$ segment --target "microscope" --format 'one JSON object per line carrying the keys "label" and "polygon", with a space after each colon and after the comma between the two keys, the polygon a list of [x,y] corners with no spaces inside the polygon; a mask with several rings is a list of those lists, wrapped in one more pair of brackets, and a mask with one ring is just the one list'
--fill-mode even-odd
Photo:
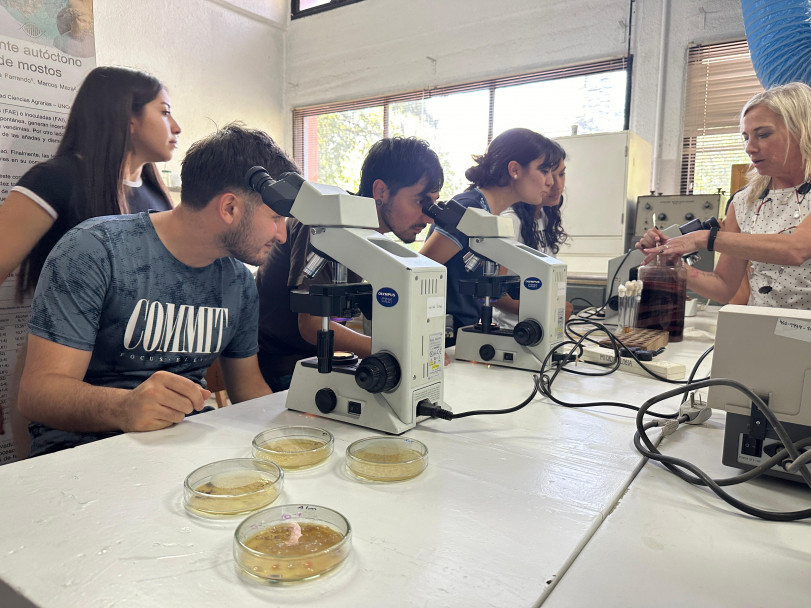
{"label": "microscope", "polygon": [[[247,173],[248,183],[276,213],[297,219],[310,228],[310,244],[313,252],[304,273],[314,277],[325,263],[333,263],[334,282],[291,292],[291,307],[296,312],[320,316],[322,321],[317,340],[317,356],[299,361],[296,365],[286,402],[288,408],[394,434],[401,434],[416,426],[420,409],[426,406],[449,409],[443,402],[444,330],[446,282],[445,267],[380,234],[375,202],[369,198],[351,195],[336,187],[307,182],[299,174],[287,173],[276,182],[262,167],[254,167]],[[372,354],[359,361],[353,353],[334,353],[333,333],[329,328],[330,317],[350,317],[359,311],[371,321]],[[363,278],[365,282],[347,283],[346,267]]]}
{"label": "microscope", "polygon": [[[462,294],[483,299],[481,318],[477,324],[460,328],[457,333],[454,358],[528,370],[538,370],[549,351],[564,338],[567,271],[566,264],[550,256],[519,243],[514,239],[512,224],[509,219],[495,216],[482,209],[466,208],[454,200],[424,206],[424,212],[443,228],[458,230],[468,236],[470,252],[465,256],[466,269],[473,273],[481,264],[483,276],[473,279],[459,281]],[[519,301],[519,320],[514,329],[502,328],[492,322],[492,303],[506,293]],[[516,274],[499,275],[499,266],[503,266]]]}

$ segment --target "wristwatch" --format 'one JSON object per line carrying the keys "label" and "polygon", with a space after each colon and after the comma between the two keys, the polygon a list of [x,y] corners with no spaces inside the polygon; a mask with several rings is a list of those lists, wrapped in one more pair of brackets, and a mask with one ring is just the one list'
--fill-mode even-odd
{"label": "wristwatch", "polygon": [[706,247],[708,251],[714,251],[714,243],[717,235],[719,231],[719,226],[715,226],[710,229]]}

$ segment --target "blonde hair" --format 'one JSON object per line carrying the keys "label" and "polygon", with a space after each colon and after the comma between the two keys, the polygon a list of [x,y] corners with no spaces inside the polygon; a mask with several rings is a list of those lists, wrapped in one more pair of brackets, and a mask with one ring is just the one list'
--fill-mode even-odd
{"label": "blonde hair", "polygon": [[[770,109],[782,119],[790,135],[798,142],[802,157],[805,183],[811,181],[811,87],[802,82],[792,82],[787,84],[772,87],[753,96],[743,107],[740,117],[741,130],[744,117],[753,107],[763,105]],[[769,186],[772,177],[759,174],[753,166],[747,174],[748,183],[744,198],[745,205],[753,204]],[[786,152],[788,153],[789,140]]]}

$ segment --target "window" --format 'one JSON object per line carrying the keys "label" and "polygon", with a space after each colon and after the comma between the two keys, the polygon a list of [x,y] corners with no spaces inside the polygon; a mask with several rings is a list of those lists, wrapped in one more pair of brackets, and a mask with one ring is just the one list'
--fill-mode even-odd
{"label": "window", "polygon": [[521,126],[533,129],[552,137],[571,134],[574,124],[580,134],[622,130],[625,121],[627,68],[626,59],[616,59],[588,65],[362,100],[296,109],[293,114],[294,156],[308,180],[339,186],[350,191],[357,189],[362,161],[368,148],[383,136],[417,136],[425,139],[438,154],[445,172],[445,184],[439,198],[446,199],[468,187],[463,173],[472,163],[471,155],[483,152],[493,136],[511,127]]}
{"label": "window", "polygon": [[688,61],[680,193],[685,194],[709,194],[721,190],[731,195],[732,164],[749,164],[749,159],[744,150],[739,124],[740,111],[751,96],[763,90],[752,65],[746,40],[730,43],[691,47],[689,51]]}
{"label": "window", "polygon": [[291,0],[291,18],[295,19],[322,12],[361,1],[362,0]]}

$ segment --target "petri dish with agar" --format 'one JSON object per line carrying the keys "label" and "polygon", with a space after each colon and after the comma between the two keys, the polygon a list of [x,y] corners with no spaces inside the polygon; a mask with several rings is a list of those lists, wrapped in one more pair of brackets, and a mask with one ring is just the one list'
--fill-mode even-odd
{"label": "petri dish with agar", "polygon": [[388,482],[403,481],[414,478],[422,473],[428,465],[428,449],[423,443],[415,439],[400,437],[371,437],[356,441],[347,448],[346,455],[346,461],[347,467],[351,473],[360,478],[373,481]]}
{"label": "petri dish with agar", "polygon": [[271,583],[291,583],[312,580],[334,569],[344,562],[351,550],[351,526],[343,515],[326,507],[315,505],[290,505],[271,506],[246,518],[237,528],[234,535],[233,553],[235,560],[241,569],[252,578]]}
{"label": "petri dish with agar", "polygon": [[301,470],[317,466],[326,461],[333,452],[334,439],[331,433],[321,428],[304,426],[286,426],[271,429],[261,432],[253,439],[252,446],[254,458],[271,461],[286,470]]}
{"label": "petri dish with agar", "polygon": [[274,463],[250,458],[241,458],[218,461],[202,466],[188,475],[184,482],[185,506],[190,512],[207,517],[230,516],[244,514],[270,505],[281,493],[284,476],[280,467]]}

